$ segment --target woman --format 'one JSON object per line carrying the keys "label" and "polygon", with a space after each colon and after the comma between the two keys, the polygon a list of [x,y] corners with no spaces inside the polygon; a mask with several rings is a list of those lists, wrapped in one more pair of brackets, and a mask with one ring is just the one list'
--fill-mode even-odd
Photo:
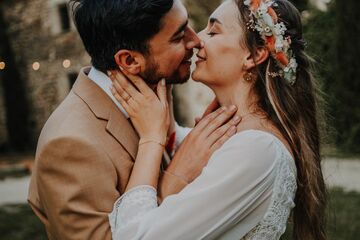
{"label": "woman", "polygon": [[[159,84],[158,89],[159,98],[154,98],[138,77],[127,75],[128,79],[134,83],[139,90],[130,87],[121,75],[111,74],[115,86],[113,93],[130,115],[135,127],[138,131],[141,138],[139,152],[126,193],[116,202],[114,210],[110,217],[114,239],[279,239],[284,232],[291,210],[295,206],[293,213],[293,234],[296,239],[326,239],[324,228],[325,189],[320,163],[319,142],[319,132],[317,120],[316,88],[309,69],[309,60],[305,53],[300,16],[296,8],[286,0],[267,1],[253,0],[227,0],[211,16],[207,27],[199,34],[204,43],[197,55],[199,59],[192,78],[209,86],[215,92],[218,103],[222,106],[235,105],[238,109],[236,113],[240,120],[234,135],[204,163],[204,170],[194,179],[186,179],[190,183],[180,193],[167,197],[159,207],[156,201],[156,183],[160,168],[160,161],[169,120],[164,87]],[[206,130],[207,123],[218,116],[220,109],[201,120],[184,141],[174,157],[181,161],[181,152],[192,151],[192,138]],[[152,131],[150,127],[146,128],[147,117],[140,112],[152,104],[151,112],[159,117],[158,131]],[[133,98],[131,103],[124,100],[124,92]],[[145,99],[153,99],[150,105]],[[230,129],[228,136],[233,134]]]}

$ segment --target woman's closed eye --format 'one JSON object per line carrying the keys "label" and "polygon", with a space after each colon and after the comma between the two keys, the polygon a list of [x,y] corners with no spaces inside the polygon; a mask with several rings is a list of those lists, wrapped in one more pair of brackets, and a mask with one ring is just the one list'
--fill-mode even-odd
{"label": "woman's closed eye", "polygon": [[208,36],[212,37],[218,33],[212,32],[208,32],[207,35],[210,35]]}

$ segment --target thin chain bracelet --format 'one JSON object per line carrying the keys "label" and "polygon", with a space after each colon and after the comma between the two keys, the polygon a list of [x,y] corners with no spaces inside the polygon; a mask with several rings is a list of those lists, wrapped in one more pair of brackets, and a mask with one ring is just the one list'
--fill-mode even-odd
{"label": "thin chain bracelet", "polygon": [[156,143],[162,146],[163,147],[165,147],[165,143],[164,145],[163,143],[159,141],[153,140],[140,139],[139,144],[139,146],[147,143],[152,143],[150,142]]}

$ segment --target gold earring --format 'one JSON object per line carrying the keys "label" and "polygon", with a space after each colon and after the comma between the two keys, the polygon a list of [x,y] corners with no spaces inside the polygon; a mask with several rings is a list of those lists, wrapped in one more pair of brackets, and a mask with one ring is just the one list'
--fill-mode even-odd
{"label": "gold earring", "polygon": [[244,74],[244,78],[246,82],[252,82],[253,80],[253,73],[251,72],[247,72]]}

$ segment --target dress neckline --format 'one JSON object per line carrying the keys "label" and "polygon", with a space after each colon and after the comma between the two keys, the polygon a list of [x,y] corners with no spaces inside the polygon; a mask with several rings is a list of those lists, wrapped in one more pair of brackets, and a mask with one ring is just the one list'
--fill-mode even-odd
{"label": "dress neckline", "polygon": [[248,129],[241,131],[236,134],[240,134],[246,132],[256,132],[270,136],[276,140],[280,146],[284,150],[287,155],[289,155],[294,161],[294,157],[293,156],[283,142],[275,135],[269,132],[261,130],[255,129]]}

